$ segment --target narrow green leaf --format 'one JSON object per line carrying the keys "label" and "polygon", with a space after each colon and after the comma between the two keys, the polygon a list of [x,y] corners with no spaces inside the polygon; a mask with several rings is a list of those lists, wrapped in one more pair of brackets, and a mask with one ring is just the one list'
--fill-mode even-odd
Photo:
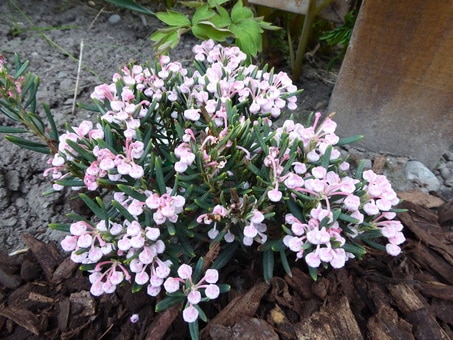
{"label": "narrow green leaf", "polygon": [[78,144],[78,143],[71,140],[67,139],[67,143],[74,151],[78,153],[78,157],[76,158],[82,158],[90,162],[94,162],[96,159],[96,157],[91,153]]}
{"label": "narrow green leaf", "polygon": [[264,177],[264,175],[259,168],[252,163],[253,162],[248,162],[246,165],[247,169],[249,170],[257,176],[262,177]]}
{"label": "narrow green leaf", "polygon": [[43,136],[45,132],[45,127],[40,117],[35,114],[31,112],[28,112],[27,115],[28,121],[30,121]]}
{"label": "narrow green leaf", "polygon": [[160,157],[156,156],[155,157],[155,162],[154,169],[156,178],[155,178],[157,182],[159,190],[161,195],[166,193],[166,182],[164,178],[162,167],[162,161]]}
{"label": "narrow green leaf", "polygon": [[112,200],[111,204],[121,215],[129,221],[131,222],[135,220],[135,219],[128,211],[123,205],[115,200]]}
{"label": "narrow green leaf", "polygon": [[345,243],[342,247],[345,251],[353,254],[357,257],[360,258],[361,256],[366,254],[366,250],[363,246],[355,244],[347,243]]}
{"label": "narrow green leaf", "polygon": [[28,67],[29,66],[29,62],[27,59],[17,70],[17,64],[16,67],[16,71],[14,75],[14,80],[16,80],[20,77],[21,77]]}
{"label": "narrow green leaf", "polygon": [[238,247],[238,244],[235,242],[231,243],[230,243],[224,247],[223,251],[222,251],[212,265],[211,268],[219,270],[225,266],[232,259],[235,254]]}
{"label": "narrow green leaf", "polygon": [[[199,332],[199,327],[198,320],[195,321],[188,324],[189,326],[190,335],[192,340],[199,340],[200,333]],[[195,305],[195,307],[198,307],[198,305]],[[196,308],[199,309],[201,308]]]}
{"label": "narrow green leaf", "polygon": [[361,140],[365,136],[361,135],[357,135],[353,136],[342,138],[334,145],[341,146],[349,144],[354,143],[355,143]]}
{"label": "narrow green leaf", "polygon": [[205,260],[201,257],[200,257],[197,262],[193,271],[193,273],[192,278],[194,282],[198,282],[201,277],[204,261]]}
{"label": "narrow green leaf", "polygon": [[291,277],[292,277],[292,275],[291,268],[290,268],[286,252],[283,250],[282,249],[279,253],[280,255],[280,259],[283,267],[286,273]]}
{"label": "narrow green leaf", "polygon": [[61,179],[54,181],[58,184],[67,187],[81,187],[85,185],[81,179]]}
{"label": "narrow green leaf", "polygon": [[230,285],[226,284],[217,284],[217,285],[219,288],[220,293],[226,293],[226,292],[230,291],[231,287]]}
{"label": "narrow green leaf", "polygon": [[274,263],[274,252],[271,250],[266,250],[264,251],[263,252],[263,277],[265,281],[265,282],[269,283],[271,278],[273,277]]}
{"label": "narrow green leaf", "polygon": [[185,298],[185,296],[180,297],[180,296],[175,297],[169,296],[166,297],[158,303],[156,304],[155,309],[156,312],[160,312],[169,308],[170,307],[183,302]]}
{"label": "narrow green leaf", "polygon": [[342,213],[338,216],[338,220],[339,219],[346,222],[356,224],[360,221],[354,218],[349,215]]}
{"label": "narrow green leaf", "polygon": [[65,232],[69,232],[70,230],[70,226],[69,224],[57,223],[52,223],[47,225],[52,229],[61,231]]}
{"label": "narrow green leaf", "polygon": [[142,6],[131,0],[105,0],[108,2],[120,7],[135,11],[144,14],[148,15],[155,16],[156,14],[147,8]]}
{"label": "narrow green leaf", "polygon": [[12,107],[6,101],[2,100],[0,100],[0,112],[4,113],[7,117],[17,122],[21,122],[21,118],[20,117]]}
{"label": "narrow green leaf", "polygon": [[50,154],[51,152],[49,147],[45,144],[33,142],[22,138],[10,135],[6,135],[5,138],[6,139],[11,142],[23,148],[31,150],[37,152],[46,154]]}
{"label": "narrow green leaf", "polygon": [[332,145],[328,145],[321,159],[321,166],[325,168],[326,169],[328,169],[330,163],[330,159],[332,150]]}
{"label": "narrow green leaf", "polygon": [[89,271],[94,269],[96,265],[97,264],[83,264],[79,266],[79,270],[84,271]]}
{"label": "narrow green leaf", "polygon": [[58,130],[55,123],[54,118],[52,114],[48,105],[46,104],[42,104],[44,110],[51,129],[49,133],[50,138],[56,141],[58,141],[59,135]]}
{"label": "narrow green leaf", "polygon": [[107,217],[107,212],[94,201],[87,195],[81,192],[78,196],[90,209],[96,216],[102,220],[106,219],[108,216]]}
{"label": "narrow green leaf", "polygon": [[[196,255],[192,246],[188,239],[183,235],[178,235],[178,239],[182,247],[182,250],[187,257],[191,258],[196,256]],[[171,230],[167,230],[170,234],[170,235],[174,235],[177,233],[171,233]]]}
{"label": "narrow green leaf", "polygon": [[358,165],[356,170],[355,177],[356,179],[361,180],[362,178],[362,176],[364,168],[365,163],[364,160],[361,160]]}
{"label": "narrow green leaf", "polygon": [[29,93],[28,94],[29,98],[25,104],[24,103],[24,108],[28,108],[30,105],[30,111],[34,113],[36,112],[36,96],[39,86],[40,80],[38,77],[34,76],[30,79],[32,84],[29,89]]}
{"label": "narrow green leaf", "polygon": [[118,189],[126,194],[131,197],[141,202],[145,202],[146,198],[147,198],[146,195],[138,192],[133,188],[129,186],[122,184],[118,184],[117,187]]}
{"label": "narrow green leaf", "polygon": [[317,281],[318,275],[318,268],[316,268],[308,266],[309,274],[311,278],[315,281]]}
{"label": "narrow green leaf", "polygon": [[4,126],[0,126],[0,133],[26,133],[30,131],[24,129],[12,127]]}

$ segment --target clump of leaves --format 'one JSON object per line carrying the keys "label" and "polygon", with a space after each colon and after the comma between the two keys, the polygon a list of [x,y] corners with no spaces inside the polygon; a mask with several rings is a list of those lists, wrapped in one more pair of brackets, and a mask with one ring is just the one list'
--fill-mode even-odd
{"label": "clump of leaves", "polygon": [[179,12],[172,10],[156,13],[157,18],[166,24],[167,26],[158,30],[150,38],[155,42],[154,46],[158,54],[164,54],[170,49],[176,47],[179,42],[182,35],[190,31],[196,37],[203,40],[211,39],[218,42],[224,42],[229,40],[241,49],[249,58],[255,56],[262,51],[262,36],[263,30],[277,30],[279,28],[263,20],[263,17],[255,17],[253,11],[242,3],[242,1],[237,1],[229,11],[225,6],[230,0],[209,0],[205,2],[195,1],[189,1],[181,2],[184,6],[195,9],[191,18]]}
{"label": "clump of leaves", "polygon": [[323,34],[319,39],[326,42],[330,47],[337,46],[341,47],[340,53],[330,60],[327,66],[329,71],[337,61],[342,60],[345,54],[351,38],[353,29],[356,21],[358,12],[355,10],[351,10],[345,17],[344,24],[338,27]]}

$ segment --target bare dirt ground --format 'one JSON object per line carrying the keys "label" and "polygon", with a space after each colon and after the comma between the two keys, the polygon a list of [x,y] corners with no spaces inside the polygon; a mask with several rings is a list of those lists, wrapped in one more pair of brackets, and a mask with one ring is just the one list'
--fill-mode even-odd
{"label": "bare dirt ground", "polygon": [[[205,327],[203,337],[217,339],[240,338],[245,339],[313,337],[322,333],[327,338],[367,338],[442,339],[453,338],[453,319],[448,312],[453,306],[453,254],[451,250],[452,236],[447,227],[453,223],[438,210],[433,211],[420,206],[408,206],[409,212],[404,215],[408,241],[404,256],[394,259],[371,253],[364,262],[352,262],[347,269],[328,273],[315,284],[301,269],[294,269],[294,277],[275,277],[269,285],[258,281],[260,275],[249,266],[235,263],[228,268],[233,290],[223,301],[209,307],[208,317],[216,319]],[[47,228],[48,223],[64,221],[72,205],[69,192],[43,197],[42,193],[50,187],[42,174],[46,166],[46,157],[14,146],[0,137],[0,338],[11,339],[130,339],[187,338],[188,332],[182,320],[173,310],[156,317],[153,311],[155,300],[142,293],[132,295],[126,286],[113,295],[96,298],[89,296],[89,281],[60,251],[58,243],[65,235]],[[59,127],[89,118],[89,113],[73,108],[80,50],[83,41],[82,65],[76,101],[86,103],[95,85],[110,81],[112,74],[131,61],[143,63],[152,58],[152,45],[148,37],[158,25],[158,20],[100,4],[89,6],[88,1],[68,0],[0,0],[0,53],[11,60],[15,52],[30,62],[30,69],[41,77],[41,89],[38,95],[39,102],[49,103]],[[303,77],[297,85],[305,90],[299,101],[300,114],[325,110],[335,82],[335,72],[327,73],[319,60],[312,63],[307,61]],[[187,35],[172,53],[172,58],[189,65],[192,57],[191,50],[196,41]],[[113,26],[108,20],[112,14],[120,14],[121,20]],[[128,318],[134,313],[140,314],[140,321],[133,325]],[[29,248],[21,255],[10,257],[7,253]],[[159,11],[159,2],[152,2],[150,9]],[[4,118],[0,116],[0,124],[6,125]]]}

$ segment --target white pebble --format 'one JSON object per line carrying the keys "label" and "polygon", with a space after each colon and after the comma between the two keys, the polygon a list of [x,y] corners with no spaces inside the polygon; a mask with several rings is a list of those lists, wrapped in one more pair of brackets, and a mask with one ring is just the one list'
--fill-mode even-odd
{"label": "white pebble", "polygon": [[109,24],[114,25],[118,24],[121,20],[121,17],[117,14],[112,14],[108,19]]}

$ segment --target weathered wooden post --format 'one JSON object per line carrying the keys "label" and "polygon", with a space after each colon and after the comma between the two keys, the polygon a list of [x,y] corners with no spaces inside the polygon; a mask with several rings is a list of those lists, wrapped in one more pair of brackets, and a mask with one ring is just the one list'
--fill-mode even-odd
{"label": "weathered wooden post", "polygon": [[337,112],[336,119],[339,125],[339,133],[343,136],[362,134],[366,137],[358,144],[371,151],[389,153],[413,158],[423,162],[429,167],[434,167],[442,155],[453,142],[453,1],[435,0],[364,0],[329,106],[329,112]]}

